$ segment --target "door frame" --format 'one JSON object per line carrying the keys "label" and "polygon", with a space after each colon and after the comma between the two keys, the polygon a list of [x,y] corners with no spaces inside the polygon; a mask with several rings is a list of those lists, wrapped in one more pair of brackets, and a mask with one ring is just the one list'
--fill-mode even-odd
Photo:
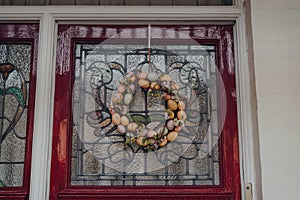
{"label": "door frame", "polygon": [[35,114],[32,151],[31,180],[30,199],[49,199],[50,167],[51,163],[53,114],[55,79],[55,58],[57,23],[64,23],[81,22],[85,24],[98,22],[111,24],[115,21],[127,23],[130,21],[137,23],[141,22],[154,21],[168,23],[172,24],[178,22],[209,24],[234,24],[235,32],[235,48],[236,77],[238,113],[238,121],[239,139],[241,188],[243,200],[245,197],[245,185],[251,183],[252,187],[253,199],[261,199],[261,187],[254,187],[261,184],[261,177],[256,175],[260,173],[260,162],[255,149],[259,139],[257,133],[255,123],[257,119],[256,113],[254,109],[256,102],[253,103],[253,96],[255,96],[255,85],[250,85],[250,79],[255,75],[248,73],[251,71],[248,59],[247,39],[245,18],[246,18],[244,9],[245,5],[244,0],[238,0],[235,6],[201,7],[185,6],[166,6],[162,7],[138,6],[28,6],[20,8],[20,6],[4,6],[0,7],[0,22],[9,22],[13,23],[39,21],[40,25],[37,77]]}

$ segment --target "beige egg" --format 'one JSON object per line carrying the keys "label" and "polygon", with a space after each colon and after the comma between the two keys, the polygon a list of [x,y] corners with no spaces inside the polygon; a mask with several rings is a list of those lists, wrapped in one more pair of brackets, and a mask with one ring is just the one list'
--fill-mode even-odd
{"label": "beige egg", "polygon": [[174,90],[179,90],[179,85],[177,83],[173,82],[171,84],[171,89]]}
{"label": "beige egg", "polygon": [[121,118],[119,114],[117,113],[116,113],[112,115],[112,123],[116,125],[119,125],[120,123]]}
{"label": "beige egg", "polygon": [[127,126],[129,124],[129,120],[126,116],[122,116],[120,119],[120,123],[124,126]]}
{"label": "beige egg", "polygon": [[169,75],[165,74],[163,74],[160,76],[160,80],[163,81],[167,81],[168,82],[172,80],[172,79]]}
{"label": "beige egg", "polygon": [[120,93],[124,93],[126,89],[125,85],[124,84],[120,84],[118,87],[118,92]]}
{"label": "beige egg", "polygon": [[160,89],[160,85],[156,82],[152,82],[150,85],[150,88],[153,90],[159,90]]}
{"label": "beige egg", "polygon": [[178,132],[174,131],[170,132],[167,136],[167,140],[168,142],[172,142],[172,141],[176,140],[177,136],[178,136]]}
{"label": "beige egg", "polygon": [[125,134],[126,130],[126,128],[122,125],[118,125],[117,128],[118,132],[122,134]]}
{"label": "beige egg", "polygon": [[168,100],[168,104],[167,102],[169,109],[173,111],[177,109],[177,105],[176,101],[172,100]]}
{"label": "beige egg", "polygon": [[146,80],[141,79],[141,80],[138,81],[138,85],[143,88],[146,89],[150,87],[148,86],[150,86],[148,81]]}
{"label": "beige egg", "polygon": [[133,82],[136,80],[136,75],[133,75],[130,77],[130,81]]}
{"label": "beige egg", "polygon": [[113,95],[112,100],[113,103],[118,103],[122,101],[123,97],[124,96],[120,93],[115,93],[117,94]]}
{"label": "beige egg", "polygon": [[181,120],[186,120],[187,118],[187,116],[185,112],[181,110],[181,112],[180,110],[177,114],[177,118]]}
{"label": "beige egg", "polygon": [[180,110],[184,110],[185,108],[185,103],[183,101],[179,101],[178,104],[178,109]]}
{"label": "beige egg", "polygon": [[132,132],[136,132],[136,130],[138,127],[138,125],[134,122],[132,122],[128,124],[127,127],[128,131]]}
{"label": "beige egg", "polygon": [[147,146],[148,144],[148,143],[146,140],[143,144],[144,137],[138,137],[136,141],[136,143],[140,146]]}
{"label": "beige egg", "polygon": [[147,77],[147,73],[143,72],[141,72],[138,74],[138,78],[141,79],[146,79]]}
{"label": "beige egg", "polygon": [[165,137],[164,140],[163,138],[160,144],[159,142],[159,146],[162,147],[166,145],[168,141]]}

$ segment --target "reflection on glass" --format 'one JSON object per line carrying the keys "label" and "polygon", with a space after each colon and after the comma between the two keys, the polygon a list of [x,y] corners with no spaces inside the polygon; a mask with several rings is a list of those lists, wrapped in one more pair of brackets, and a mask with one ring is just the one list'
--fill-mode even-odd
{"label": "reflection on glass", "polygon": [[0,44],[0,186],[23,186],[23,174],[25,151],[26,135],[27,117],[28,93],[30,73],[31,53],[31,45],[23,44]]}

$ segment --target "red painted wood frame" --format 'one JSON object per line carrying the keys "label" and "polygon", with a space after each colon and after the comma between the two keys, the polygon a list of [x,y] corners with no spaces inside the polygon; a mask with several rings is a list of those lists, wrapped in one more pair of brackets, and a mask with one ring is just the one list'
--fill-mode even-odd
{"label": "red painted wood frame", "polygon": [[[241,199],[240,188],[240,175],[238,145],[237,106],[235,93],[236,89],[233,56],[230,59],[229,52],[233,53],[233,28],[231,25],[221,26],[199,26],[203,34],[197,37],[190,32],[190,36],[201,44],[207,43],[216,45],[217,49],[217,63],[220,73],[218,79],[224,81],[225,90],[218,90],[218,97],[226,97],[226,102],[222,101],[218,102],[219,109],[224,109],[225,116],[225,120],[221,135],[219,144],[220,154],[220,185],[214,186],[117,186],[71,186],[70,180],[72,122],[72,94],[74,66],[74,44],[77,40],[81,42],[85,41],[89,43],[100,42],[107,38],[104,31],[102,34],[95,36],[93,30],[102,27],[118,27],[120,26],[72,25],[59,25],[58,32],[58,40],[56,66],[56,79],[55,94],[54,117],[52,160],[51,169],[50,200],[63,199],[169,199],[182,199],[227,200],[232,199],[237,200]],[[170,27],[180,30],[181,26],[160,26],[163,27]],[[129,28],[137,26],[125,26],[119,28]],[[163,42],[167,42],[164,38]],[[220,80],[217,85],[220,85]],[[192,28],[195,26],[188,26]]]}
{"label": "red painted wood frame", "polygon": [[36,79],[38,46],[39,28],[39,24],[0,24],[0,43],[9,44],[27,44],[31,45],[31,60],[30,73],[29,94],[28,105],[27,124],[26,137],[25,156],[24,160],[23,181],[23,186],[9,187],[0,187],[0,199],[11,200],[28,199],[30,186],[31,163],[32,147],[33,130],[34,118],[35,96],[36,86]]}

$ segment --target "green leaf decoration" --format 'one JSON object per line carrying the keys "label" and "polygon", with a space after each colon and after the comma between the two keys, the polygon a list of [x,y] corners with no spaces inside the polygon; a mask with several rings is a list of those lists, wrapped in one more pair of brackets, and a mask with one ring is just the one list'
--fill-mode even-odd
{"label": "green leaf decoration", "polygon": [[5,187],[5,185],[0,179],[0,187]]}
{"label": "green leaf decoration", "polygon": [[11,87],[7,89],[6,94],[10,94],[15,96],[18,100],[19,104],[23,107],[25,107],[25,102],[23,96],[22,90],[19,88],[15,87]]}
{"label": "green leaf decoration", "polygon": [[0,89],[0,95],[3,95],[4,94],[2,89]]}
{"label": "green leaf decoration", "polygon": [[130,115],[131,118],[133,122],[137,123],[138,124],[146,124],[147,120],[145,116],[139,115]]}

